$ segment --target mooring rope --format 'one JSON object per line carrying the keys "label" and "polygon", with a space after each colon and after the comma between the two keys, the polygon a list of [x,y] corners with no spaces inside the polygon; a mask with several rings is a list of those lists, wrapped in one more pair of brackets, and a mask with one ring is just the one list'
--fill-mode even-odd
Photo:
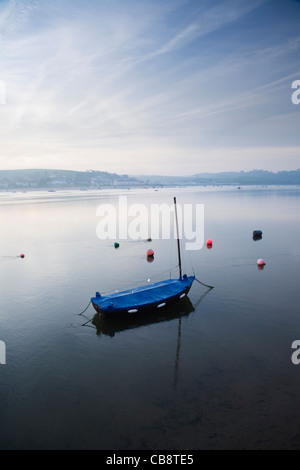
{"label": "mooring rope", "polygon": [[195,277],[195,280],[200,284],[205,287],[210,288],[208,289],[213,289],[214,287],[210,285],[204,283],[199,280],[196,276],[195,271],[190,255],[190,254],[188,251],[190,261],[192,268],[193,273]]}
{"label": "mooring rope", "polygon": [[91,301],[90,301],[86,308],[80,313],[78,314],[79,316],[86,312],[89,307],[91,303]]}
{"label": "mooring rope", "polygon": [[208,289],[212,289],[215,287],[206,284],[202,282],[198,279],[195,277],[195,280],[200,284],[204,286],[210,288]]}

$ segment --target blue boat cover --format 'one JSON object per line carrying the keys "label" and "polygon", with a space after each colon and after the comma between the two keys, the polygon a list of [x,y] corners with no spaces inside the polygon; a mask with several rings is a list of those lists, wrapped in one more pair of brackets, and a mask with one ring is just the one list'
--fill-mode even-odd
{"label": "blue boat cover", "polygon": [[142,309],[153,306],[158,306],[162,303],[166,302],[188,292],[196,276],[188,276],[184,275],[182,279],[170,279],[124,291],[104,296],[102,296],[98,293],[91,300],[95,308],[98,307],[103,312],[113,312],[125,310],[135,310]]}

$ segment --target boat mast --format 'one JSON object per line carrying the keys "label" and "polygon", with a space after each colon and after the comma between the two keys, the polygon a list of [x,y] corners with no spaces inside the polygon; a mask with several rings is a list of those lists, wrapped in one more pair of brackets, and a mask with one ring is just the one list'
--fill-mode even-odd
{"label": "boat mast", "polygon": [[178,221],[177,208],[176,201],[176,197],[174,197],[174,201],[175,215],[176,222],[177,240],[178,255],[179,269],[179,274],[181,280],[182,278],[182,269],[181,262],[180,245],[179,234]]}

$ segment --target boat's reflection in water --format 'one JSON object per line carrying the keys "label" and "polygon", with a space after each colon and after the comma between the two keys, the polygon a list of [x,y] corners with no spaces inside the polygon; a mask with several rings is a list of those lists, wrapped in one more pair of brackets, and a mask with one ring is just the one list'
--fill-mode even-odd
{"label": "boat's reflection in water", "polygon": [[174,387],[177,387],[181,342],[181,322],[183,317],[187,317],[190,313],[194,312],[202,300],[212,288],[205,291],[194,305],[187,296],[177,303],[166,307],[157,313],[157,310],[137,315],[133,314],[124,318],[104,318],[98,313],[96,313],[91,321],[96,329],[98,335],[107,335],[111,337],[120,332],[145,326],[174,320],[178,320],[177,343],[175,356],[174,375]]}
{"label": "boat's reflection in water", "polygon": [[180,318],[184,316],[187,316],[194,311],[194,306],[188,297],[186,297],[177,303],[166,307],[158,312],[157,310],[147,312],[144,313],[128,315],[123,318],[102,318],[100,314],[96,313],[92,320],[92,324],[96,327],[97,335],[103,334],[112,337],[117,333],[127,330],[141,327],[157,323],[169,321]]}
{"label": "boat's reflection in water", "polygon": [[143,313],[128,315],[123,318],[102,318],[100,314],[96,313],[91,321],[96,329],[98,335],[104,334],[113,337],[116,333],[145,326],[162,322],[165,322],[181,318],[187,316],[195,310],[203,299],[211,289],[207,289],[201,296],[194,305],[188,297],[186,297],[174,304],[167,306],[159,311],[155,310]]}

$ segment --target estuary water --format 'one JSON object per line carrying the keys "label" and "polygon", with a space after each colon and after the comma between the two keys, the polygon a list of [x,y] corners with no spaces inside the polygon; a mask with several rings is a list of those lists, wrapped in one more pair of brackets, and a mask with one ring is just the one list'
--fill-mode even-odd
{"label": "estuary water", "polygon": [[[203,449],[300,449],[300,365],[292,363],[292,343],[300,338],[300,188],[244,188],[209,187],[193,188],[36,192],[0,193],[0,273],[1,285],[0,308],[0,449],[194,450]],[[186,251],[185,239],[181,241],[184,273],[194,274],[203,284],[195,281],[187,299],[175,306],[149,315],[133,316],[125,320],[99,319],[89,301],[96,291],[111,292],[178,275],[176,239],[106,239],[99,237],[99,207],[108,204],[120,213],[120,197],[125,198],[129,208],[138,203],[150,210],[153,204],[172,204],[175,195],[179,204],[204,206],[204,222],[194,216],[193,225],[195,233],[201,227],[203,240],[212,239],[212,247]],[[252,235],[253,230],[263,230],[262,239],[254,241]],[[154,249],[154,259],[150,263],[146,254],[149,248]],[[257,265],[259,257],[267,264],[260,270]],[[210,291],[203,283],[214,287]]]}

